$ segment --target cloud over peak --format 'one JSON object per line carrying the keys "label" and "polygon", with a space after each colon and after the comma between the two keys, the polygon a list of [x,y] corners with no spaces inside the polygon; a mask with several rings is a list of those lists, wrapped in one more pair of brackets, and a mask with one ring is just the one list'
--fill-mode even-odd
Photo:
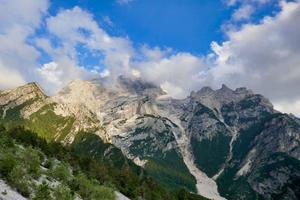
{"label": "cloud over peak", "polygon": [[[105,31],[94,18],[90,12],[77,6],[69,9],[62,9],[53,15],[47,13],[49,2],[45,0],[24,0],[24,4],[16,0],[5,0],[0,6],[0,88],[12,87],[30,81],[39,81],[47,91],[55,92],[73,79],[87,79],[102,76],[114,77],[119,75],[138,76],[158,84],[173,97],[183,98],[193,90],[197,90],[204,86],[219,87],[223,82],[233,88],[245,86],[265,95],[271,99],[280,110],[289,112],[290,110],[287,102],[294,102],[296,114],[300,114],[299,102],[300,98],[299,88],[300,82],[300,25],[295,19],[300,19],[300,1],[281,1],[280,6],[281,10],[273,17],[265,17],[258,23],[252,23],[248,22],[237,28],[228,28],[225,33],[228,39],[220,43],[212,42],[210,53],[206,55],[194,55],[188,52],[177,51],[171,48],[153,47],[146,44],[135,44],[127,37],[112,36]],[[244,1],[232,0],[227,3],[230,7],[239,5],[232,16],[232,21],[247,20],[253,11],[253,4],[267,4],[269,0],[250,0]],[[34,33],[42,28],[45,33],[41,36]],[[88,65],[81,60],[85,58],[94,62]],[[38,61],[42,57],[48,58],[43,62]]]}

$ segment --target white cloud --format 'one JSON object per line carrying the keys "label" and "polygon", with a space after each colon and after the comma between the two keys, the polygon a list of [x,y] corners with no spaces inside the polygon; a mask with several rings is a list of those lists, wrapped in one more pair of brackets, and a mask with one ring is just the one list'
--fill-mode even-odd
{"label": "white cloud", "polygon": [[[215,85],[219,85],[223,82],[233,87],[240,86],[246,86],[269,97],[275,103],[285,100],[294,101],[298,101],[300,97],[299,89],[300,81],[300,25],[296,19],[300,19],[300,5],[299,1],[295,2],[281,2],[281,12],[274,17],[265,17],[260,24],[246,24],[239,30],[233,30],[228,32],[228,40],[219,45],[213,42],[212,48],[214,52],[215,60],[214,67],[208,73],[209,80],[204,81],[207,83]],[[284,110],[283,105],[280,110]]]}
{"label": "white cloud", "polygon": [[88,79],[95,78],[100,76],[100,74],[88,71],[82,67],[77,66],[75,62],[70,59],[63,58],[59,60],[56,60],[56,62],[52,62],[44,64],[41,68],[37,69],[40,76],[40,78],[39,82],[43,85],[48,86],[44,88],[47,90],[46,91],[50,93],[51,94],[59,89],[60,89],[71,81],[75,79]]}
{"label": "white cloud", "polygon": [[40,26],[41,20],[43,16],[46,12],[48,7],[48,0],[25,0],[21,1],[17,0],[2,0],[0,6],[0,52],[1,74],[0,88],[4,88],[21,84],[27,81],[34,80],[36,77],[35,71],[37,63],[36,61],[39,56],[39,52],[32,46],[28,42],[28,37],[32,36],[36,28]]}
{"label": "white cloud", "polygon": [[62,69],[58,67],[58,64],[54,62],[50,62],[43,65],[42,68],[38,69],[39,72],[43,78],[43,80],[44,80],[51,83],[51,85],[57,86],[61,86],[62,85],[62,81],[61,79],[64,74]]}
{"label": "white cloud", "polygon": [[8,68],[4,66],[0,63],[0,84],[2,88],[14,88],[14,87],[22,85],[26,83],[26,82],[23,78],[21,74],[17,71],[13,69],[9,68]]}
{"label": "white cloud", "polygon": [[282,112],[290,114],[290,113],[294,114],[298,117],[300,117],[300,100],[293,100],[295,101],[287,100],[283,100],[285,101],[280,101],[275,103],[274,105],[275,109],[276,109]]}
{"label": "white cloud", "polygon": [[114,24],[109,16],[104,16],[103,18],[104,24],[105,22],[108,26],[113,27],[114,25]]}
{"label": "white cloud", "polygon": [[183,88],[173,84],[167,81],[164,82],[160,85],[163,91],[164,91],[170,96],[174,98],[181,98],[185,97],[186,93],[187,92],[183,90]]}
{"label": "white cloud", "polygon": [[104,62],[108,68],[113,67],[128,68],[128,63],[133,51],[131,43],[127,38],[115,37],[109,35],[101,28],[99,26],[91,14],[83,10],[78,7],[74,7],[73,9],[68,10],[64,10],[59,13],[55,16],[47,19],[47,26],[50,33],[53,34],[61,40],[63,41],[62,44],[65,52],[69,57],[73,57],[76,53],[75,46],[79,44],[85,45],[89,50],[94,51],[99,51],[105,55]]}
{"label": "white cloud", "polygon": [[[287,3],[283,1],[281,4],[281,11],[274,17],[266,17],[258,24],[253,24],[249,23],[244,25],[238,30],[230,30],[227,32],[228,40],[220,44],[212,43],[212,53],[206,57],[195,56],[189,53],[181,52],[175,52],[171,49],[162,49],[158,47],[152,48],[144,44],[140,49],[134,49],[129,39],[109,36],[104,30],[99,27],[90,14],[76,7],[74,9],[61,11],[58,15],[47,20],[49,31],[64,41],[64,48],[69,52],[74,51],[74,46],[78,43],[82,43],[92,50],[100,51],[105,55],[103,61],[108,70],[111,75],[128,74],[132,74],[132,69],[137,70],[139,75],[162,86],[167,91],[172,95],[178,98],[184,97],[192,90],[198,89],[205,85],[209,85],[213,87],[219,87],[223,82],[232,87],[246,86],[269,97],[275,103],[285,100],[296,101],[300,99],[299,87],[300,83],[300,25],[295,19],[300,18],[300,2],[291,2]],[[80,32],[81,28],[89,32],[88,37]],[[267,1],[254,1],[261,4],[269,2]],[[67,54],[69,58],[73,56]]]}
{"label": "white cloud", "polygon": [[275,3],[279,0],[274,1],[268,0],[226,0],[225,2],[229,7],[233,7],[235,8],[232,15],[231,20],[232,21],[227,22],[227,26],[233,26],[234,23],[240,21],[245,20],[250,20],[252,16],[256,11],[272,2],[272,3],[276,2]]}
{"label": "white cloud", "polygon": [[157,49],[151,50],[149,49],[150,60],[146,60],[145,62],[140,62],[134,63],[136,67],[141,73],[142,77],[150,81],[152,81],[160,85],[165,85],[165,90],[169,89],[171,84],[175,88],[177,88],[175,93],[174,91],[170,92],[174,94],[176,93],[175,97],[182,98],[186,96],[192,90],[197,88],[198,82],[198,76],[202,69],[204,71],[204,63],[203,59],[193,55],[189,53],[183,53],[183,52],[161,57],[161,55],[164,55],[164,52],[161,52]]}
{"label": "white cloud", "polygon": [[244,20],[248,20],[251,16],[253,14],[254,10],[253,6],[252,6],[248,4],[246,5],[244,5],[235,10],[232,16],[233,20],[237,21]]}
{"label": "white cloud", "polygon": [[[70,81],[75,78],[86,78],[84,79],[95,77],[95,75],[101,76],[109,74],[112,76],[117,76],[121,74],[130,74],[131,70],[129,66],[130,59],[134,51],[130,42],[127,38],[115,37],[109,35],[100,27],[91,14],[78,7],[71,8],[73,9],[61,10],[56,16],[52,16],[46,19],[47,28],[51,36],[55,37],[61,42],[58,46],[54,48],[51,42],[48,38],[41,38],[37,40],[36,45],[43,49],[47,54],[51,56],[52,60],[58,65],[57,69],[63,69],[63,75],[58,77],[61,79],[56,81],[57,83],[61,83],[52,88],[52,92],[60,88]],[[84,69],[78,62],[80,55],[76,48],[79,45],[83,45],[89,53],[97,55],[98,54],[103,56],[98,61],[106,67],[106,71],[102,72],[100,71],[95,74],[95,68],[91,70]]]}
{"label": "white cloud", "polygon": [[[41,38],[33,37],[34,45],[39,47],[39,51],[32,45],[28,43],[28,38],[33,36],[36,29],[40,26],[47,11],[48,2],[44,0],[27,0],[21,3],[17,0],[5,0],[0,6],[0,87],[12,87],[28,81],[39,80],[47,91],[55,91],[74,79],[87,79],[102,76],[109,76],[114,77],[121,74],[139,76],[158,84],[173,97],[180,98],[184,97],[192,91],[207,85],[218,88],[223,82],[232,87],[246,86],[269,97],[281,111],[290,112],[300,115],[300,93],[299,89],[300,81],[300,25],[295,19],[300,19],[300,2],[281,2],[281,11],[274,17],[266,17],[258,24],[245,24],[239,29],[229,29],[226,33],[229,39],[219,44],[213,41],[211,54],[202,57],[193,55],[187,52],[177,52],[169,48],[151,47],[143,45],[139,48],[134,48],[130,40],[126,37],[117,37],[109,35],[94,19],[90,13],[78,7],[60,11],[54,16],[47,17],[44,21],[44,27],[49,33]],[[235,20],[248,19],[251,15],[251,8],[243,9],[245,5],[260,5],[268,3],[268,0],[231,0],[228,4],[241,10],[234,14]],[[77,48],[81,44],[90,54],[99,55],[99,65],[105,66],[105,70],[101,71],[97,66],[91,69],[87,69],[81,66],[79,61],[80,53]],[[40,67],[37,61],[41,54],[40,49],[49,56],[50,61]]]}
{"label": "white cloud", "polygon": [[47,12],[48,6],[48,1],[46,0],[21,0],[23,1],[15,0],[1,0],[0,9],[0,33],[6,32],[6,31],[11,29],[15,26],[23,26],[23,28],[27,30],[31,30],[38,26],[40,26],[39,25],[41,21],[41,15],[42,15]]}

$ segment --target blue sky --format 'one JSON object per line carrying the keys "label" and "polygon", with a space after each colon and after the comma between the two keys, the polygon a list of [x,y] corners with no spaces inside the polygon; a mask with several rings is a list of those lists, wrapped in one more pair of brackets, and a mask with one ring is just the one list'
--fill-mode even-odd
{"label": "blue sky", "polygon": [[50,94],[54,94],[74,79],[92,79],[106,76],[113,79],[121,74],[129,76],[139,77],[157,84],[171,96],[175,98],[183,98],[194,90],[198,90],[205,85],[217,89],[224,83],[233,88],[246,86],[255,92],[260,93],[271,99],[276,108],[284,112],[291,112],[300,116],[300,94],[299,90],[300,80],[300,22],[300,0],[138,0],[1,0],[0,10],[0,89],[12,88],[35,80]]}
{"label": "blue sky", "polygon": [[[171,1],[167,0],[132,0],[127,3],[121,4],[114,0],[67,0],[63,1],[57,0],[53,0],[50,6],[50,13],[54,14],[63,9],[69,9],[75,6],[79,6],[93,14],[95,19],[101,24],[106,31],[112,35],[123,36],[128,36],[134,43],[134,45],[140,45],[145,43],[152,46],[170,47],[178,51],[186,51],[199,55],[206,55],[210,50],[210,46],[212,41],[220,42],[227,38],[222,29],[222,25],[231,20],[231,15],[239,5],[229,6],[222,0],[175,0]],[[259,21],[262,17],[276,12],[276,3],[270,3],[257,9],[255,14],[248,21]],[[110,19],[113,24],[109,25],[104,19]],[[235,23],[240,25],[241,23]]]}

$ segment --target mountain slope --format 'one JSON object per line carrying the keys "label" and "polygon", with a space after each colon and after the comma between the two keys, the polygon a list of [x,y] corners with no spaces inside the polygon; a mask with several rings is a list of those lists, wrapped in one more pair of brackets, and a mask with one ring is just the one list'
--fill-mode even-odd
{"label": "mountain slope", "polygon": [[177,188],[184,187],[191,191],[196,192],[208,198],[217,199],[223,199],[219,194],[229,199],[273,199],[278,197],[293,199],[299,194],[299,190],[300,128],[299,119],[276,111],[267,99],[244,88],[233,90],[224,85],[218,91],[205,87],[196,92],[192,92],[186,99],[178,100],[170,98],[158,87],[142,80],[123,77],[119,77],[116,81],[112,82],[108,79],[85,81],[78,80],[71,83],[54,97],[47,97],[36,84],[31,84],[12,90],[0,92],[0,113],[2,117],[1,122],[8,128],[17,125],[21,125],[33,130],[43,137],[50,141],[57,141],[70,145],[77,145],[77,151],[85,153],[92,157],[104,159],[99,153],[97,138],[102,142],[110,143],[121,150],[122,154],[144,169],[146,173],[165,186],[171,188]]}
{"label": "mountain slope", "polygon": [[[0,198],[4,200],[14,200],[25,199],[42,200],[46,199],[53,200],[71,200],[75,199],[96,200],[129,199],[120,193],[115,191],[120,191],[132,199],[139,199],[152,200],[156,199],[167,200],[181,200],[183,195],[186,200],[205,200],[205,198],[191,194],[184,190],[170,192],[159,185],[150,178],[140,173],[133,172],[130,167],[114,162],[123,160],[115,156],[117,149],[112,147],[112,145],[101,143],[98,144],[98,153],[105,156],[95,159],[76,151],[76,146],[67,147],[55,142],[47,142],[30,131],[19,128],[8,130],[0,126],[0,177],[1,193]],[[107,151],[107,146],[110,146],[109,151],[103,155],[103,151]],[[120,158],[124,155],[119,154]]]}

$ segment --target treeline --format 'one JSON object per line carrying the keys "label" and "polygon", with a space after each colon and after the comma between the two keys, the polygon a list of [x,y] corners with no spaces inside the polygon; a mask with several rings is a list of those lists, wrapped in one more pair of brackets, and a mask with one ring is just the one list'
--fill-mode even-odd
{"label": "treeline", "polygon": [[[142,171],[138,173],[126,164],[119,168],[114,167],[111,163],[90,158],[91,157],[78,154],[71,146],[67,147],[55,142],[49,142],[39,137],[34,133],[21,127],[18,127],[7,131],[3,126],[0,126],[0,169],[1,177],[20,192],[24,197],[29,197],[32,192],[35,200],[44,199],[49,199],[49,195],[55,199],[65,200],[74,199],[77,193],[84,199],[100,199],[107,200],[114,199],[113,191],[119,191],[125,195],[132,199],[159,200],[201,200],[205,198],[190,193],[184,189],[173,191],[163,188],[152,179],[144,175]],[[46,175],[62,184],[53,188],[49,186],[53,181],[43,179],[42,183],[35,187],[33,191],[31,186],[17,178],[21,176],[25,177],[29,176],[38,180],[45,176],[41,176],[43,170],[47,171]]]}

